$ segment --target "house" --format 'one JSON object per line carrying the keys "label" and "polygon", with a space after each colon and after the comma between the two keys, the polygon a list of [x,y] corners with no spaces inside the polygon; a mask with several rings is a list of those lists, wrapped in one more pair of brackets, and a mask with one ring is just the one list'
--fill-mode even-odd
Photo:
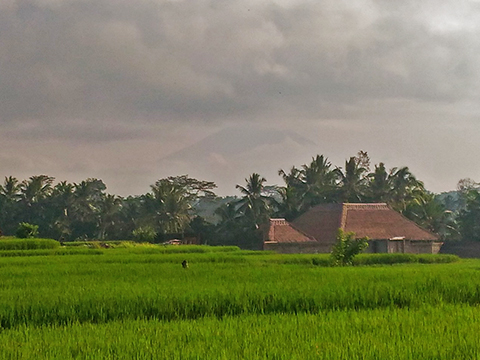
{"label": "house", "polygon": [[357,238],[369,237],[369,246],[365,252],[380,253],[438,253],[443,243],[439,240],[438,236],[422,228],[415,223],[389,207],[384,203],[364,204],[345,203],[341,204],[324,204],[314,207],[290,223],[282,219],[273,219],[263,228],[263,250],[273,250],[284,253],[329,253],[336,241],[336,235],[339,228],[347,232],[354,232]]}

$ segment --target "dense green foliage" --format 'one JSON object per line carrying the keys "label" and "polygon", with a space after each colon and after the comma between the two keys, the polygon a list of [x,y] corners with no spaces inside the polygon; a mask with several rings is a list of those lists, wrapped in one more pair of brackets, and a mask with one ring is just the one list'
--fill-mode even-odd
{"label": "dense green foliage", "polygon": [[19,223],[26,223],[38,226],[39,235],[64,241],[97,239],[102,240],[124,239],[140,241],[163,242],[174,238],[189,239],[197,243],[220,245],[237,245],[243,248],[256,249],[261,248],[261,227],[269,217],[280,217],[291,220],[318,204],[346,202],[386,202],[394,209],[423,227],[440,235],[442,239],[450,240],[455,239],[475,240],[480,239],[478,184],[472,180],[464,179],[460,181],[458,191],[451,195],[438,196],[428,191],[422,182],[415,177],[406,166],[387,169],[384,163],[376,164],[372,170],[367,152],[360,151],[357,155],[349,158],[342,167],[332,165],[324,155],[316,155],[311,162],[298,167],[294,166],[288,171],[280,170],[279,174],[284,182],[284,186],[269,186],[266,179],[257,173],[250,174],[243,185],[236,185],[240,197],[218,198],[214,195],[215,183],[191,178],[185,175],[163,178],[151,185],[149,192],[139,196],[120,197],[106,193],[106,185],[99,179],[89,179],[74,184],[63,181],[55,184],[53,176],[39,175],[21,181],[11,176],[5,178],[0,188],[0,235],[14,235]]}
{"label": "dense green foliage", "polygon": [[23,222],[24,223],[20,223],[16,231],[16,237],[23,239],[29,238],[33,238],[37,237],[38,233],[38,225],[35,225]]}
{"label": "dense green foliage", "polygon": [[477,189],[470,189],[465,195],[465,207],[460,211],[459,218],[459,222],[461,225],[461,233],[463,238],[471,240],[480,241],[480,191]]}
{"label": "dense green foliage", "polygon": [[145,227],[141,227],[137,229],[136,229],[132,232],[133,238],[134,241],[139,242],[154,242],[156,237],[157,237],[157,232],[151,227],[147,226]]}
{"label": "dense green foliage", "polygon": [[23,239],[7,238],[0,240],[0,250],[21,250],[44,249],[54,249],[60,246],[59,242],[51,239]]}
{"label": "dense green foliage", "polygon": [[344,266],[353,264],[354,257],[359,254],[368,247],[368,238],[363,238],[355,239],[355,233],[351,232],[345,232],[341,229],[338,229],[336,237],[336,243],[333,247],[331,252],[332,262],[332,266]]}

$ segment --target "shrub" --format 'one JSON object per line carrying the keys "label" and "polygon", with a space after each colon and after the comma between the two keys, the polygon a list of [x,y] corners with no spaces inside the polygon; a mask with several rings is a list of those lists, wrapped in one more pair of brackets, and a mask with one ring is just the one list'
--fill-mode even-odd
{"label": "shrub", "polygon": [[44,249],[54,249],[60,247],[60,245],[58,241],[51,239],[17,239],[5,239],[0,241],[0,250],[9,250],[7,251],[16,250],[23,250]]}
{"label": "shrub", "polygon": [[387,254],[386,252],[381,254],[362,254],[356,257],[353,261],[353,265],[388,265],[410,263],[423,263],[427,264],[434,263],[450,263],[454,262],[459,261],[459,257],[455,255],[445,254],[416,254],[394,253]]}
{"label": "shrub", "polygon": [[21,222],[23,223],[20,223],[17,229],[16,234],[17,237],[23,239],[29,238],[33,238],[37,237],[38,233],[38,225],[30,224],[25,222]]}
{"label": "shrub", "polygon": [[334,246],[331,253],[332,261],[332,266],[338,266],[353,265],[353,258],[367,248],[368,244],[368,238],[366,237],[358,239],[355,239],[355,233],[351,232],[345,233],[342,229],[338,229],[336,238],[337,242]]}
{"label": "shrub", "polygon": [[139,242],[154,242],[155,239],[157,235],[157,232],[151,227],[147,226],[145,227],[141,227],[137,229],[135,229],[132,233],[134,241]]}
{"label": "shrub", "polygon": [[0,257],[19,257],[42,256],[53,256],[76,255],[103,255],[103,250],[93,249],[71,248],[73,249],[65,248],[36,248],[38,249],[14,250],[0,250]]}

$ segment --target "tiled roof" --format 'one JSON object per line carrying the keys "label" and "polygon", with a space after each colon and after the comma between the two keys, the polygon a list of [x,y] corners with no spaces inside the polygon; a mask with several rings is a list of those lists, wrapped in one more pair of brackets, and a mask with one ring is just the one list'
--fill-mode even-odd
{"label": "tiled roof", "polygon": [[342,204],[326,204],[317,206],[311,209],[297,218],[292,223],[295,227],[314,238],[318,241],[328,243],[335,243],[337,230],[341,227]]}
{"label": "tiled roof", "polygon": [[311,209],[292,222],[295,227],[306,234],[310,235],[320,242],[334,243],[337,229],[340,228],[347,232],[354,231],[357,238],[367,236],[373,240],[400,238],[404,238],[408,240],[439,240],[436,235],[420,227],[412,221],[406,218],[399,213],[389,208],[387,204],[382,203],[368,204],[357,204],[346,203],[342,204],[327,204],[319,205]]}
{"label": "tiled roof", "polygon": [[274,241],[280,243],[287,243],[310,242],[315,242],[316,240],[312,238],[298,230],[284,219],[270,219],[267,231],[264,235],[265,236],[264,241]]}

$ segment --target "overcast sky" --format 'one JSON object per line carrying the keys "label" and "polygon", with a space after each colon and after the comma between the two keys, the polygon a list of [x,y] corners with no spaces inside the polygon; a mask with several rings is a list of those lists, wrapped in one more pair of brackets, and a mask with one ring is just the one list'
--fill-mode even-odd
{"label": "overcast sky", "polygon": [[368,151],[373,163],[385,162],[387,167],[406,166],[433,192],[454,190],[459,179],[469,177],[480,182],[480,1],[468,0],[377,0],[244,0],[0,0],[0,175],[23,179],[43,173],[73,183],[92,177],[103,179],[110,193],[125,195],[146,193],[157,178],[185,174],[218,183],[220,194],[236,194],[235,187],[254,171],[263,174],[270,184],[281,183],[276,171],[307,163],[315,154],[323,154],[339,167],[359,150]]}

